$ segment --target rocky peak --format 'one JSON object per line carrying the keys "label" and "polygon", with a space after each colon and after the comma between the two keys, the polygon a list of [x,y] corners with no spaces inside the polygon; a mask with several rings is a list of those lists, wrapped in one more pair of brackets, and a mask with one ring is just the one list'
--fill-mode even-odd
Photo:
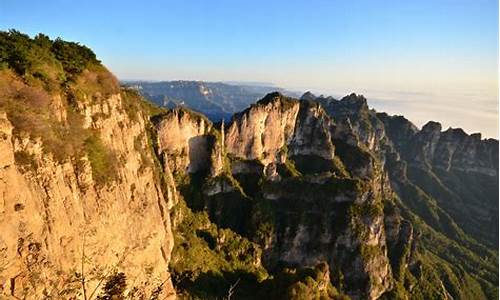
{"label": "rocky peak", "polygon": [[226,131],[225,141],[226,145],[227,153],[240,158],[251,160],[256,159],[261,161],[266,165],[272,162],[279,160],[279,152],[289,141],[292,137],[295,129],[295,123],[299,110],[299,101],[286,97],[276,91],[267,95],[249,108],[242,112],[234,116]]}
{"label": "rocky peak", "polygon": [[317,102],[306,100],[301,100],[296,122],[294,134],[288,146],[289,150],[289,155],[294,156],[316,156],[328,160],[332,160],[334,157],[334,147],[331,134],[333,130],[333,123],[330,118],[321,106]]}
{"label": "rocky peak", "polygon": [[300,99],[303,100],[315,100],[316,98],[316,97],[312,92],[308,91],[306,92],[302,95]]}
{"label": "rocky peak", "polygon": [[[88,298],[85,291],[98,291],[126,278],[128,299],[174,299],[173,280],[182,297],[225,298],[230,286],[236,298],[280,298],[286,290],[291,298],[341,298],[347,294],[353,299],[491,299],[497,297],[498,273],[495,266],[498,259],[496,226],[498,222],[498,141],[454,129],[442,131],[441,124],[432,121],[419,130],[404,118],[370,111],[363,96],[352,94],[340,100],[306,93],[300,101],[273,92],[234,117],[229,125],[214,125],[203,116],[181,107],[167,111],[150,106],[130,90],[119,88],[110,73],[82,46],[69,43],[64,46],[93,59],[83,64],[77,58],[69,65],[52,56],[54,69],[44,79],[63,89],[44,91],[48,86],[35,75],[25,81],[8,66],[0,72],[0,86],[0,121],[0,298],[30,299],[49,298]],[[212,95],[201,83],[178,82],[171,85],[193,85],[194,95]],[[493,245],[491,250],[476,241],[476,237]],[[11,56],[10,47],[0,47],[1,54]],[[55,47],[50,46],[42,52],[49,56]]]}
{"label": "rocky peak", "polygon": [[362,95],[358,95],[354,93],[352,93],[349,95],[344,97],[340,100],[345,106],[349,106],[351,109],[360,111],[361,110],[367,110],[368,108],[367,102],[366,98]]}
{"label": "rocky peak", "polygon": [[453,168],[470,172],[477,172],[494,176],[498,175],[495,166],[498,162],[498,153],[494,152],[498,150],[498,142],[489,143],[487,140],[481,140],[481,134],[475,134],[469,135],[459,128],[449,128],[445,131],[441,131],[441,124],[436,122],[430,121],[415,135],[415,139],[411,143],[413,151],[409,158],[416,163],[422,163],[427,167],[432,169],[433,167],[443,169],[448,171]]}
{"label": "rocky peak", "polygon": [[265,95],[263,98],[257,101],[258,104],[265,104],[270,102],[271,101],[277,101],[281,98],[284,97],[279,91],[275,91]]}
{"label": "rocky peak", "polygon": [[442,129],[442,125],[438,122],[432,121],[430,121],[424,125],[421,130],[422,133],[429,133],[431,134],[440,133]]}
{"label": "rocky peak", "polygon": [[207,171],[215,177],[222,169],[222,141],[210,121],[203,116],[187,109],[179,107],[168,111],[167,113],[155,117],[154,122],[156,126],[158,141],[158,151],[164,158],[171,171],[175,173],[179,172],[194,173]]}

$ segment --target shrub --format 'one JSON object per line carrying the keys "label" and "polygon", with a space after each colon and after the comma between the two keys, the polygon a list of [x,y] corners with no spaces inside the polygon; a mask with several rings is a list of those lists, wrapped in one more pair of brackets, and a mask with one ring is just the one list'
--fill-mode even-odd
{"label": "shrub", "polygon": [[72,84],[70,85],[71,91],[77,100],[87,100],[83,97],[90,97],[90,100],[106,98],[112,95],[119,93],[120,90],[118,81],[115,76],[108,71],[105,67],[98,65],[91,65],[74,78]]}
{"label": "shrub", "polygon": [[116,155],[109,149],[104,145],[98,135],[95,134],[90,136],[85,140],[84,145],[89,161],[91,165],[93,178],[97,184],[104,184],[110,180],[113,180],[117,178],[117,162]]}
{"label": "shrub", "polygon": [[24,170],[27,171],[31,170],[35,170],[38,166],[33,154],[31,154],[25,151],[16,151],[14,154],[15,163],[19,166]]}
{"label": "shrub", "polygon": [[96,57],[92,50],[87,47],[74,42],[63,41],[62,39],[58,38],[52,43],[52,51],[57,59],[61,62],[65,71],[72,74],[77,74],[81,72],[90,64],[99,64],[100,62]]}
{"label": "shrub", "polygon": [[97,300],[121,300],[125,298],[124,294],[126,287],[126,275],[121,272],[113,274],[109,277],[104,287],[101,295],[97,297]]}
{"label": "shrub", "polygon": [[64,81],[65,78],[70,78],[80,73],[85,69],[93,65],[100,65],[100,62],[89,48],[74,42],[64,41],[58,38],[53,42],[47,35],[39,34],[32,39],[27,35],[15,30],[6,31],[0,31],[0,68],[11,68],[18,74],[28,79],[33,78],[38,78],[50,85],[58,81]]}

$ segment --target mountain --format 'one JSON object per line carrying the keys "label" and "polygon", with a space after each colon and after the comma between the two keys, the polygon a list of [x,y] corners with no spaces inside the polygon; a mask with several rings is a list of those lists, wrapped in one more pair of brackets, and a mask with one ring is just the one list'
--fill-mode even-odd
{"label": "mountain", "polygon": [[403,117],[373,111],[363,96],[352,94],[339,100],[306,93],[299,100],[273,91],[221,123],[213,123],[209,118],[182,105],[167,109],[149,103],[132,86],[122,86],[86,46],[40,35],[32,38],[15,31],[0,33],[0,251],[0,296],[9,299],[432,299],[496,299],[498,295],[498,239],[496,230],[498,221],[498,141],[454,129],[444,130],[434,121],[419,129]]}
{"label": "mountain", "polygon": [[242,110],[268,93],[277,90],[288,95],[298,97],[299,94],[281,89],[265,83],[258,83],[230,82],[226,83],[218,82],[188,81],[164,81],[158,82],[136,81],[125,81],[126,85],[139,91],[141,95],[158,105],[169,108],[173,108],[179,105],[188,107],[207,116],[211,121],[218,122],[224,119],[229,120],[233,114]]}
{"label": "mountain", "polygon": [[148,110],[153,108],[132,91],[121,89],[116,78],[98,61],[91,50],[79,44],[58,39],[53,41],[41,33],[33,39],[16,31],[0,32],[0,232],[0,299],[95,299],[121,288],[123,281],[136,283],[134,290],[129,290],[129,295],[136,300],[140,295],[165,299],[176,298],[168,270],[173,241],[169,211],[173,200],[150,146],[151,129]]}
{"label": "mountain", "polygon": [[[440,123],[430,121],[419,130],[409,121],[400,116],[393,116],[369,110],[365,98],[352,94],[338,101],[334,99],[321,97],[315,98],[329,113],[333,118],[341,122],[348,122],[360,139],[360,143],[374,152],[388,165],[386,169],[391,177],[391,183],[402,199],[412,198],[415,202],[410,204],[415,209],[422,209],[417,202],[426,203],[424,199],[415,199],[416,195],[410,196],[417,190],[417,197],[431,199],[433,208],[428,211],[438,210],[440,216],[432,216],[433,221],[427,220],[443,231],[449,230],[451,235],[459,239],[465,238],[461,229],[486,246],[496,248],[498,241],[498,164],[498,141],[493,139],[482,140],[479,133],[468,135],[461,129],[449,128],[443,132]],[[307,93],[304,98],[311,98]]]}

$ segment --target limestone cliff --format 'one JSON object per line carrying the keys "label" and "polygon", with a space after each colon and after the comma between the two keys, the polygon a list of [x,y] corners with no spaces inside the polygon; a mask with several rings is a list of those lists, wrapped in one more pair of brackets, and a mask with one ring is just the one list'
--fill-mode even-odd
{"label": "limestone cliff", "polygon": [[[2,168],[0,172],[1,218],[2,271],[0,275],[4,296],[37,298],[42,295],[57,297],[63,291],[83,296],[79,278],[85,278],[86,293],[92,293],[105,275],[115,271],[121,271],[137,283],[141,293],[150,293],[159,286],[164,286],[166,294],[173,293],[167,269],[173,243],[168,211],[171,204],[169,199],[164,198],[159,181],[152,166],[144,166],[143,158],[152,162],[152,156],[146,152],[141,156],[142,149],[134,149],[135,144],[148,145],[143,115],[138,115],[138,122],[133,122],[122,110],[122,101],[119,93],[97,105],[82,105],[81,110],[88,119],[106,113],[109,117],[98,118],[88,124],[98,131],[103,143],[112,149],[121,163],[117,170],[117,180],[101,186],[95,183],[87,156],[75,161],[56,162],[42,152],[43,144],[40,140],[12,136],[12,126],[4,113],[2,117]],[[13,157],[18,153],[29,155],[37,169],[23,169]]]}
{"label": "limestone cliff", "polygon": [[[392,116],[369,109],[365,97],[352,94],[339,100],[329,97],[315,96],[307,92],[302,98],[320,103],[337,124],[333,135],[337,142],[344,141],[350,145],[367,149],[381,162],[391,186],[400,200],[395,207],[388,206],[384,207],[386,235],[393,274],[397,280],[414,276],[421,282],[428,281],[443,288],[436,292],[440,298],[457,298],[462,299],[475,298],[489,299],[496,293],[494,286],[499,274],[488,266],[487,260],[497,260],[498,225],[498,141],[491,139],[482,140],[480,134],[467,134],[461,129],[448,129],[443,132],[440,123],[430,121],[420,129],[402,116]],[[471,274],[476,273],[464,262],[473,260],[488,270],[477,280],[483,282],[482,289],[472,288],[476,284],[476,280],[450,268],[448,264],[457,265]],[[404,286],[412,297],[421,297],[422,293],[427,293],[421,284]],[[435,265],[432,271],[425,266],[435,259],[428,257],[429,253],[445,260]],[[393,216],[402,214],[412,222]],[[444,235],[438,238],[432,230]],[[465,261],[456,258],[466,256]],[[442,278],[458,278],[452,281]],[[489,257],[484,260],[477,257]]]}
{"label": "limestone cliff", "polygon": [[[149,140],[149,115],[141,100],[126,90],[121,90],[113,76],[97,62],[89,62],[83,71],[72,73],[59,67],[60,63],[54,57],[55,65],[51,70],[74,78],[63,84],[60,78],[33,78],[27,73],[21,76],[8,68],[0,71],[0,223],[0,299],[94,299],[106,291],[113,279],[126,278],[126,294],[135,299],[154,297],[158,299],[174,299],[175,295],[168,269],[173,243],[169,212],[174,200],[166,191],[168,183],[163,182]],[[84,53],[84,48],[67,44]]]}
{"label": "limestone cliff", "polygon": [[[384,185],[383,178],[371,158],[357,165],[358,169],[371,170],[363,172],[354,172],[355,178],[347,177],[342,160],[347,161],[348,151],[341,150],[337,156],[334,140],[335,124],[318,103],[287,98],[277,93],[272,93],[242,113],[234,117],[226,132],[226,147],[228,154],[237,158],[232,164],[232,175],[240,181],[244,190],[269,203],[273,210],[272,230],[264,240],[264,261],[271,270],[279,263],[294,266],[313,266],[321,262],[328,262],[332,272],[345,286],[345,292],[356,298],[377,298],[392,286],[392,277],[386,250],[386,241],[383,222],[382,199],[386,196],[380,187]],[[263,185],[257,187],[250,182],[252,178],[263,177]]]}
{"label": "limestone cliff", "polygon": [[225,144],[228,153],[235,156],[249,160],[257,159],[266,165],[272,162],[280,162],[280,150],[289,143],[294,133],[295,123],[299,110],[299,103],[295,101],[291,101],[287,99],[282,99],[280,94],[273,93],[243,112],[236,115],[226,131]]}
{"label": "limestone cliff", "polygon": [[215,131],[211,122],[202,116],[189,111],[183,108],[177,108],[163,115],[156,116],[155,120],[159,143],[158,152],[164,156],[170,166],[172,172],[178,172],[195,173],[205,171],[210,171],[211,176],[217,176],[221,171],[223,163],[222,154],[221,141],[218,141]]}

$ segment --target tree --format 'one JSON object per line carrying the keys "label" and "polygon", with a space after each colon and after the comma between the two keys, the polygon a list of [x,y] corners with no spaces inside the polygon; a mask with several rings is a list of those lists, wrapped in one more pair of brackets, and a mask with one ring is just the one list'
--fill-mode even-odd
{"label": "tree", "polygon": [[123,272],[119,272],[110,276],[103,289],[102,295],[97,297],[98,300],[121,300],[125,298],[124,293],[126,289],[126,276]]}

